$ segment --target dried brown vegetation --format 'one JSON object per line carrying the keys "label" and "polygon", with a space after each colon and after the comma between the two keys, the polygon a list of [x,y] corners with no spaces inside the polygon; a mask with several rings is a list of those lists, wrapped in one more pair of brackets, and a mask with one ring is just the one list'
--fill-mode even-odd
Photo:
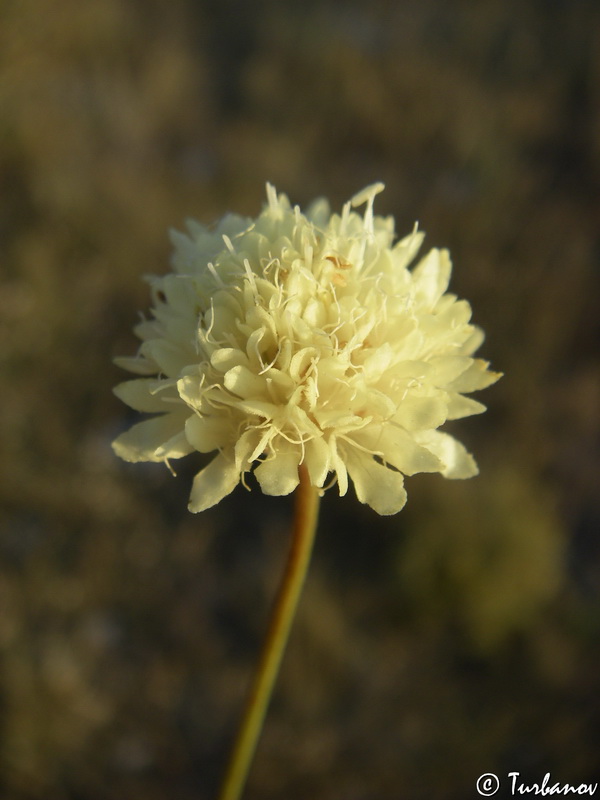
{"label": "dried brown vegetation", "polygon": [[195,518],[184,509],[194,465],[183,464],[175,480],[160,466],[124,465],[111,455],[110,440],[129,423],[110,389],[121,378],[110,357],[134,351],[131,325],[149,297],[141,275],[165,270],[169,255],[167,229],[191,215],[208,222],[228,210],[256,214],[267,179],[300,204],[323,193],[335,204],[379,178],[388,184],[379,212],[394,214],[402,232],[419,219],[430,244],[451,247],[456,293],[469,298],[490,339],[482,351],[507,377],[484,397],[491,411],[460,433],[476,453],[482,475],[462,485],[422,475],[409,481],[409,505],[399,516],[384,522],[349,499],[327,494],[315,561],[246,797],[317,800],[447,800],[475,795],[474,782],[481,772],[518,770],[536,780],[548,771],[564,782],[591,780],[598,767],[600,620],[600,509],[598,503],[598,236],[600,173],[600,15],[595,0],[365,3],[272,3],[106,0],[100,3],[7,1],[0,4],[0,528],[0,795],[8,800],[195,800],[213,796],[286,545],[290,503],[239,490],[220,507]]}

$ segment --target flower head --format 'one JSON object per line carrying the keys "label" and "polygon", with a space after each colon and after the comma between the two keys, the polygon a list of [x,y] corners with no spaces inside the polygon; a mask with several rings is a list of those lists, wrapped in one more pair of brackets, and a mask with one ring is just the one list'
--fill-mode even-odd
{"label": "flower head", "polygon": [[[437,429],[447,421],[479,413],[486,407],[463,394],[491,385],[500,375],[489,371],[487,362],[472,356],[483,340],[482,331],[470,323],[470,304],[446,292],[452,267],[448,251],[433,249],[410,269],[424,236],[417,230],[395,243],[394,220],[373,215],[373,201],[384,186],[379,183],[365,189],[344,206],[341,215],[332,214],[326,200],[317,200],[304,213],[268,184],[266,205],[256,220],[228,214],[212,230],[189,220],[187,234],[173,232],[173,273],[150,278],[153,300],[152,318],[139,324],[134,331],[142,341],[137,357],[117,359],[117,363],[141,377],[117,385],[115,394],[134,409],[156,415],[133,426],[113,443],[114,451],[127,461],[170,461],[195,451],[218,454],[193,480],[189,509],[203,511],[227,496],[252,468],[264,493],[283,496],[296,489],[302,464],[312,484],[320,488],[337,481],[340,494],[345,494],[351,478],[359,500],[383,515],[398,512],[407,500],[402,476],[435,471],[449,478],[469,478],[478,472],[473,458],[457,440]],[[366,203],[364,216],[351,210]]]}

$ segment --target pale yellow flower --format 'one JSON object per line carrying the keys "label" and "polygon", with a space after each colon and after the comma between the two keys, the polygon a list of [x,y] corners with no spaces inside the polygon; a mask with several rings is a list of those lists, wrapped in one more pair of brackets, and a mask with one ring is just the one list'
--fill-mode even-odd
{"label": "pale yellow flower", "polygon": [[[449,478],[469,478],[478,472],[473,458],[455,438],[438,430],[446,421],[480,413],[486,407],[463,394],[491,385],[500,375],[489,371],[487,362],[472,357],[484,336],[472,323],[470,304],[446,292],[452,266],[447,250],[433,249],[410,270],[424,235],[416,230],[394,244],[394,220],[373,215],[374,196],[384,188],[380,183],[363,190],[344,206],[341,215],[332,214],[326,200],[315,201],[305,213],[268,185],[268,202],[256,220],[227,214],[212,230],[190,220],[187,234],[174,232],[173,274],[150,278],[154,305],[151,318],[134,329],[142,342],[137,357],[118,359],[118,364],[143,377],[117,385],[115,394],[134,409],[157,415],[137,424],[113,442],[114,451],[127,461],[170,461],[195,451],[218,454],[193,480],[189,509],[203,511],[227,496],[252,468],[264,493],[281,496],[293,492],[299,481],[299,465],[304,464],[313,485],[322,488],[330,481],[345,495],[351,478],[359,500],[383,515],[398,512],[407,500],[402,476],[435,471]],[[366,203],[364,217],[351,209]]]}

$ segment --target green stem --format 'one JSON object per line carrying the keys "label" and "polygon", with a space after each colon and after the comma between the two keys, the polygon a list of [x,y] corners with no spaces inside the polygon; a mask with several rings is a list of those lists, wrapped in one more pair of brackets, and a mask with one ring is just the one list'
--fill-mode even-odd
{"label": "green stem", "polygon": [[300,483],[296,491],[295,519],[289,556],[272,612],[268,631],[263,646],[258,666],[243,715],[218,800],[240,800],[264,720],[308,567],[317,525],[319,498],[318,490],[311,485],[306,469],[300,467]]}

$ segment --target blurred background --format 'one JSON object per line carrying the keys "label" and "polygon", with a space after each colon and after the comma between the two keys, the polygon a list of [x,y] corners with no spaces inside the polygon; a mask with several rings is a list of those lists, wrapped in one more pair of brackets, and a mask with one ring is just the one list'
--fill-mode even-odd
{"label": "blurred background", "polygon": [[488,337],[480,353],[506,376],[481,397],[490,410],[451,429],[475,452],[482,475],[463,484],[424,474],[408,480],[409,504],[398,516],[383,520],[349,496],[326,495],[311,572],[246,794],[247,800],[455,800],[473,797],[480,773],[519,771],[526,780],[592,781],[600,778],[600,570],[599,437],[600,7],[595,0],[384,0],[244,2],[240,0],[60,0],[0,0],[0,797],[13,800],[209,800],[218,786],[287,547],[292,498],[270,498],[240,488],[216,508],[195,517],[186,511],[190,482],[201,463],[193,455],[178,464],[176,479],[161,465],[127,465],[113,456],[109,442],[136,418],[110,392],[124,377],[111,358],[136,352],[132,326],[150,303],[143,275],[169,269],[168,227],[181,228],[188,215],[210,223],[229,210],[256,216],[267,179],[301,205],[326,194],[335,208],[375,179],[387,184],[376,211],[394,215],[400,235],[419,221],[429,246],[449,246],[455,265],[452,290],[469,300]]}

